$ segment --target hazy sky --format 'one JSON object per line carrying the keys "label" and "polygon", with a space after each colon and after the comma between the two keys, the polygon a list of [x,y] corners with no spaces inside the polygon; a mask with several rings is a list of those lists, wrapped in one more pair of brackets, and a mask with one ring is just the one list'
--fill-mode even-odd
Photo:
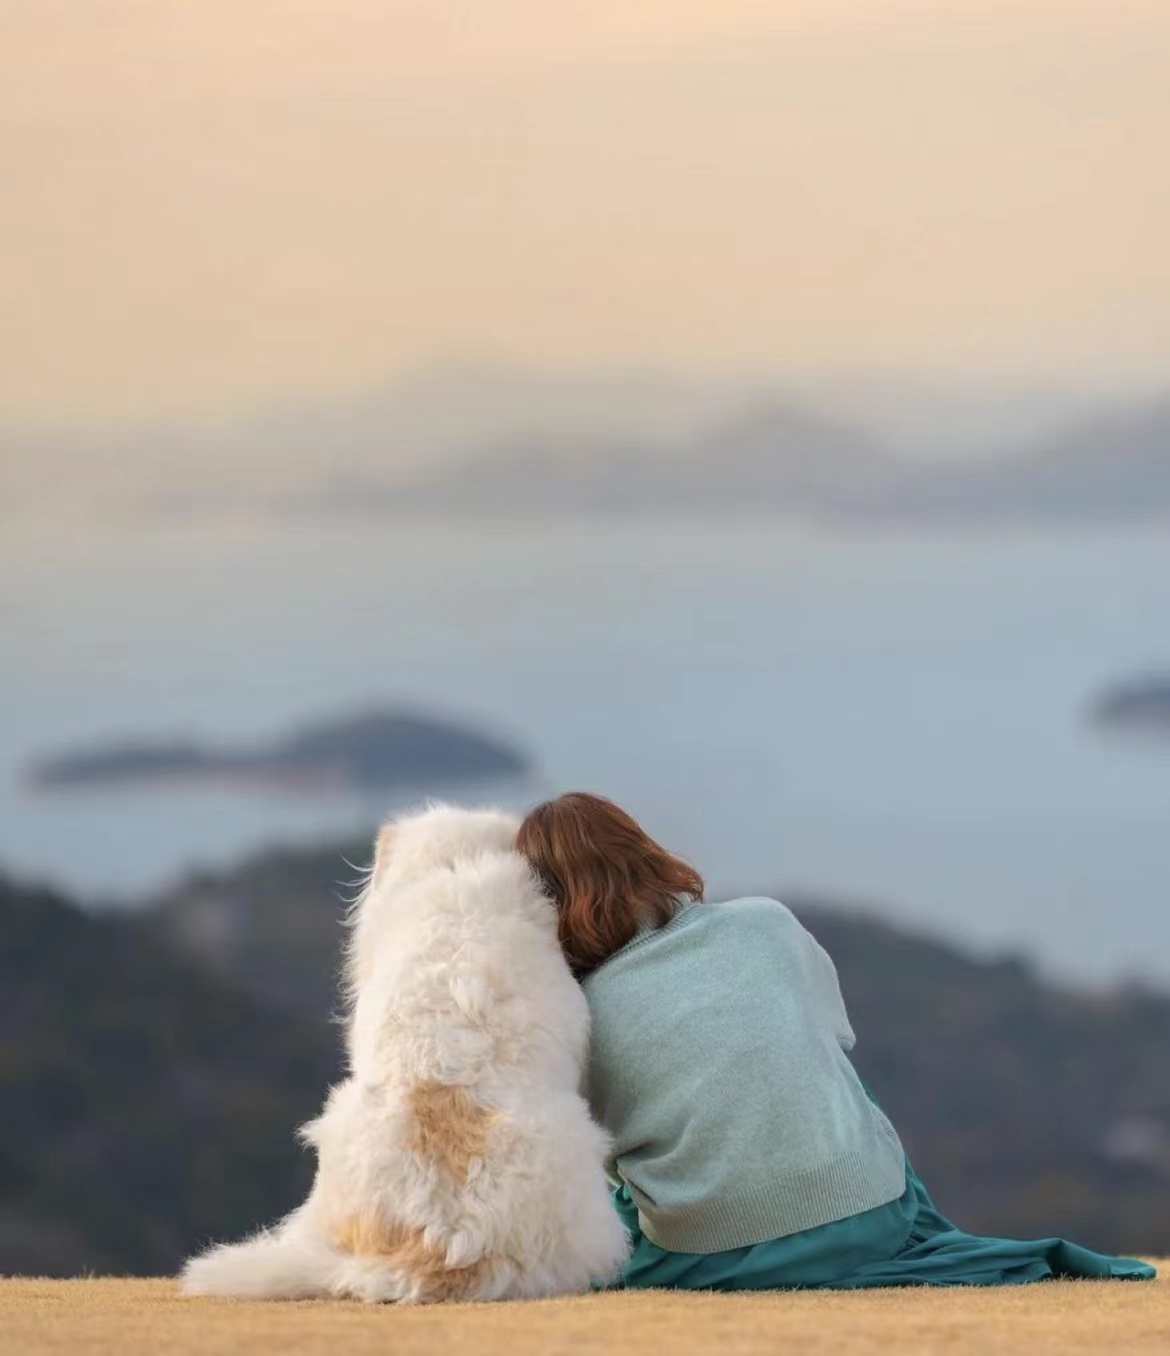
{"label": "hazy sky", "polygon": [[141,418],[348,391],[447,357],[725,372],[871,367],[939,373],[1014,373],[1054,380],[1170,373],[1170,12],[1167,0],[794,1],[702,0],[517,0],[443,5],[417,0],[0,0],[0,420],[24,423]]}

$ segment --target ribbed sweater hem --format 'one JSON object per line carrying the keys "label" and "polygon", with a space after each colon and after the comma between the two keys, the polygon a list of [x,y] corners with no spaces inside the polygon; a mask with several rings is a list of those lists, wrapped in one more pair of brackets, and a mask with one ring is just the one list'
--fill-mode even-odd
{"label": "ribbed sweater hem", "polygon": [[640,1215],[641,1229],[648,1239],[667,1251],[706,1254],[755,1245],[841,1220],[889,1203],[904,1194],[906,1180],[904,1155],[896,1140],[875,1167],[873,1152],[856,1152],[800,1174],[735,1192],[715,1199]]}

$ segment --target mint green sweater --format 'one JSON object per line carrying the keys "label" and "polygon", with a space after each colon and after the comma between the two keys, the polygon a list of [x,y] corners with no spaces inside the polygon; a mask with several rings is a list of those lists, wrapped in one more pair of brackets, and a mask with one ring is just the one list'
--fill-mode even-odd
{"label": "mint green sweater", "polygon": [[610,1177],[628,1184],[645,1236],[666,1250],[709,1254],[780,1238],[875,1208],[899,1197],[905,1186],[904,1151],[890,1122],[869,1100],[847,1056],[855,1041],[831,959],[788,909],[773,900],[750,898],[727,903],[686,905],[664,928],[643,932],[584,980],[593,1022],[588,1095],[595,1114],[613,1137]]}

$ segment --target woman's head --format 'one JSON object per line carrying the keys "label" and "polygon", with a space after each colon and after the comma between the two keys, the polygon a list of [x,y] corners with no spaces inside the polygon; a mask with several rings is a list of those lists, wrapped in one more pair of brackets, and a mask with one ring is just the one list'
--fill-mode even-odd
{"label": "woman's head", "polygon": [[525,818],[518,833],[517,848],[528,860],[557,906],[561,946],[574,973],[582,978],[628,942],[642,926],[661,926],[676,914],[684,895],[701,901],[704,881],[691,866],[667,851],[647,835],[630,815],[606,798],[574,791],[537,806]]}

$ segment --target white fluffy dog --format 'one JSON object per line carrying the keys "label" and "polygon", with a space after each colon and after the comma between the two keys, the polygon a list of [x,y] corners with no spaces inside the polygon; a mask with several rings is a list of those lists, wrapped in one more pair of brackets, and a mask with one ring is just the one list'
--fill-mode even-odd
{"label": "white fluffy dog", "polygon": [[379,835],[372,877],[356,907],[347,959],[349,1076],[330,1091],[323,1113],[300,1132],[318,1151],[317,1175],[308,1199],[275,1227],[238,1244],[217,1246],[188,1262],[182,1276],[185,1293],[264,1298],[347,1296],[373,1301],[491,1300],[580,1292],[617,1272],[627,1252],[627,1237],[610,1203],[602,1167],[608,1144],[579,1094],[588,1038],[588,1009],[558,947],[554,909],[513,847],[518,823],[503,813],[437,806],[387,825]]}

